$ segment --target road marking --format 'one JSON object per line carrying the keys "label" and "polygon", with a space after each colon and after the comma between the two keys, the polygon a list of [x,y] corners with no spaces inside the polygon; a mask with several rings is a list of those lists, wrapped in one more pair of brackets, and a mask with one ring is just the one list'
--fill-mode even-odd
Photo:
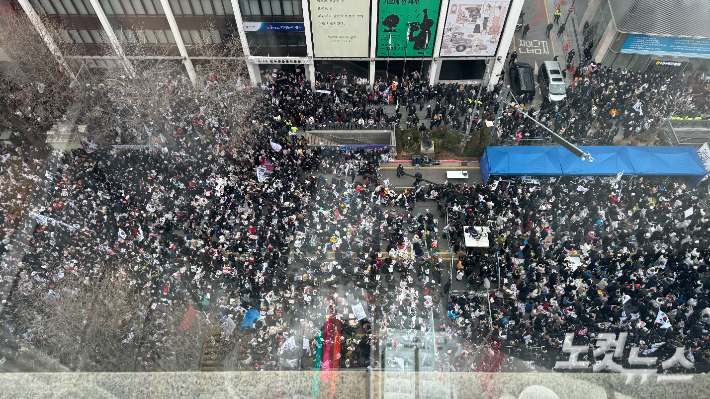
{"label": "road marking", "polygon": [[542,55],[549,54],[549,49],[547,40],[532,40],[518,39],[519,41],[518,45],[521,49],[521,54],[531,54]]}
{"label": "road marking", "polygon": [[[554,40],[551,35],[552,35],[552,33],[551,31],[549,36],[552,47],[553,57],[556,56],[554,44]],[[547,18],[548,26],[550,22],[548,8],[546,1],[547,0],[543,0],[543,1],[545,5],[545,10]]]}

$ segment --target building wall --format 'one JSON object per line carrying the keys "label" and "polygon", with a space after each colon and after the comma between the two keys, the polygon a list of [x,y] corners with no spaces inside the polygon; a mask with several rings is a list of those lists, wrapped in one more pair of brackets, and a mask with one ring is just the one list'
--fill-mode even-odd
{"label": "building wall", "polygon": [[[184,44],[188,58],[201,58],[195,44],[199,42],[220,45],[237,36],[246,56],[255,64],[273,65],[279,61],[262,58],[298,57],[305,60],[306,70],[312,73],[314,61],[322,60],[339,62],[345,71],[363,69],[354,63],[370,61],[369,76],[393,75],[393,71],[378,70],[383,61],[399,62],[399,75],[416,71],[426,76],[431,66],[438,74],[449,65],[453,69],[458,62],[445,63],[438,60],[443,36],[450,45],[452,32],[442,30],[449,13],[453,19],[458,16],[449,6],[464,4],[459,0],[426,0],[428,17],[413,3],[403,15],[383,15],[394,0],[345,0],[352,2],[352,11],[332,6],[333,0],[167,0],[31,0],[27,0],[40,16],[63,24],[60,40],[73,46],[66,58],[86,61],[89,67],[121,67],[117,51],[107,52],[110,37],[92,5],[98,4],[105,15],[110,29],[118,40],[127,59],[136,59],[145,55],[136,53],[135,44],[142,43],[141,50],[153,47],[160,56],[181,58],[180,41]],[[512,0],[471,0],[466,3],[482,3],[469,8],[476,35],[486,33],[493,27],[493,34],[501,33]],[[313,42],[323,40],[322,36],[316,37],[310,28],[312,20],[319,24],[318,33],[322,35],[324,23],[331,24],[329,32],[345,33],[341,50],[334,52],[344,57],[321,57],[313,53]],[[482,65],[493,58],[493,51],[486,51],[484,45],[477,45],[475,39],[470,47],[455,54],[446,53],[446,60],[480,60]],[[384,39],[388,34],[391,41],[393,33],[386,33],[390,28],[404,44],[397,44],[395,39],[391,45],[400,49],[387,56],[378,50],[372,57],[372,46],[388,46]],[[178,28],[172,31],[163,3],[169,5]],[[358,19],[362,21],[357,25],[369,28],[347,31],[348,23]],[[463,76],[461,80],[481,79],[483,72],[471,71],[470,76]],[[488,3],[501,5],[502,10],[484,9]],[[428,25],[431,20],[430,35],[421,34]],[[353,46],[353,52],[360,56],[349,55],[348,46]],[[363,42],[368,47],[367,53],[362,51]],[[338,32],[338,26],[346,27]],[[360,48],[354,51],[356,42]]]}

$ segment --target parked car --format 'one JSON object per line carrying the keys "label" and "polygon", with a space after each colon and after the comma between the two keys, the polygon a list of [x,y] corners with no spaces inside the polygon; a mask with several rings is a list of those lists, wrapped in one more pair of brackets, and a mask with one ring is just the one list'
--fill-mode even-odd
{"label": "parked car", "polygon": [[535,95],[535,91],[534,71],[533,67],[526,63],[514,63],[509,69],[509,76],[513,93],[517,95],[528,94]]}
{"label": "parked car", "polygon": [[542,95],[553,102],[560,101],[566,98],[566,85],[562,71],[557,61],[545,61],[539,69],[538,72],[538,82],[540,86]]}

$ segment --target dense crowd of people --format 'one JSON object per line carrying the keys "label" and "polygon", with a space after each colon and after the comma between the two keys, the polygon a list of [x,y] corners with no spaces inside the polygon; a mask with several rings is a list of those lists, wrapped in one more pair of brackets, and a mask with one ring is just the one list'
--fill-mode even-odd
{"label": "dense crowd of people", "polygon": [[[107,274],[108,265],[119,268],[124,280],[149,291],[156,315],[183,321],[178,329],[125,330],[126,343],[143,334],[154,344],[139,354],[141,364],[155,364],[167,355],[158,343],[168,336],[190,330],[198,313],[208,318],[218,315],[223,339],[239,341],[235,363],[244,369],[313,368],[328,371],[343,368],[411,368],[413,360],[403,355],[410,348],[432,352],[421,364],[434,370],[461,371],[531,370],[536,363],[548,370],[567,358],[565,334],[573,333],[575,346],[594,347],[601,333],[628,333],[624,346],[642,348],[643,354],[668,359],[678,346],[685,346],[684,358],[695,363],[694,373],[710,367],[709,239],[710,221],[699,203],[708,196],[680,181],[625,177],[620,181],[569,179],[555,183],[492,179],[488,185],[430,184],[399,192],[379,172],[387,150],[341,150],[309,146],[292,128],[335,121],[402,122],[402,114],[386,115],[384,103],[406,107],[409,119],[435,99],[431,121],[460,127],[478,95],[472,86],[446,85],[428,86],[417,77],[368,86],[366,80],[320,75],[315,92],[301,75],[276,72],[267,77],[249,117],[253,120],[242,140],[250,144],[233,151],[229,106],[217,116],[178,106],[171,109],[171,148],[111,149],[91,145],[69,153],[44,149],[13,154],[3,160],[3,250],[13,254],[2,259],[4,310],[19,307],[28,292],[39,290],[58,295],[48,287],[70,273],[95,279]],[[588,68],[572,88],[565,103],[542,105],[541,111],[528,110],[542,122],[577,136],[580,126],[598,123],[625,124],[636,117],[608,119],[608,106],[625,116],[640,98],[645,115],[656,118],[669,112],[668,96],[687,98],[677,80]],[[489,248],[477,251],[465,246],[466,226],[489,226]],[[513,137],[523,131],[538,135],[533,125],[507,110],[499,129]],[[12,329],[17,337],[40,347],[49,344],[40,326],[17,326]],[[480,114],[493,115],[500,88],[480,94]],[[601,107],[593,120],[594,112],[579,112],[588,93]],[[682,105],[701,116],[708,110],[692,99]],[[18,313],[3,311],[4,323],[12,326]],[[466,291],[451,291],[456,281],[468,284]],[[449,252],[454,270],[440,252]],[[445,346],[445,352],[434,349],[434,341]],[[36,309],[38,321],[46,310]]]}

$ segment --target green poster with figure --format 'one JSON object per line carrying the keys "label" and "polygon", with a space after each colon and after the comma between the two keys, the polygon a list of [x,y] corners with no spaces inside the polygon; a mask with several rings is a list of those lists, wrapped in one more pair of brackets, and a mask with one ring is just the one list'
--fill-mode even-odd
{"label": "green poster with figure", "polygon": [[427,57],[432,56],[437,23],[440,9],[440,0],[379,0],[378,14],[377,45],[377,57]]}

